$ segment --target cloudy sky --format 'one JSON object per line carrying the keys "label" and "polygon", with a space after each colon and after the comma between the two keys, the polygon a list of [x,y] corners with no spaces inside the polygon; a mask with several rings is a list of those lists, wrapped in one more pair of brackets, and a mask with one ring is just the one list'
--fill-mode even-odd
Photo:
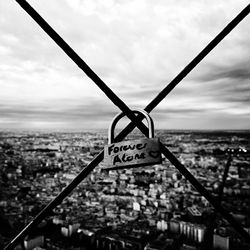
{"label": "cloudy sky", "polygon": [[[160,0],[156,1],[148,0],[30,0],[29,2],[103,80],[131,108],[144,108],[213,38],[250,2],[247,0],[178,0]],[[107,128],[114,115],[119,111],[94,83],[75,65],[14,0],[0,0],[0,129],[31,129],[82,130],[100,128]],[[171,129],[250,129],[250,16],[248,16],[188,75],[152,113],[156,128]]]}

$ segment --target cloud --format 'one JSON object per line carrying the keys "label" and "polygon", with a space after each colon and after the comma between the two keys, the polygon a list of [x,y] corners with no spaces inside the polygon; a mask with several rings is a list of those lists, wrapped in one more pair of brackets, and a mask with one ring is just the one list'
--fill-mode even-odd
{"label": "cloud", "polygon": [[214,103],[220,103],[224,105],[223,111],[228,114],[250,115],[250,85],[249,83],[250,79],[249,60],[245,60],[243,59],[241,63],[235,62],[231,62],[231,66],[219,65],[215,64],[208,67],[208,72],[204,72],[202,76],[197,79],[198,82],[201,82],[205,85],[207,85],[206,89],[206,93],[210,95],[214,101]]}
{"label": "cloud", "polygon": [[240,63],[231,62],[230,66],[219,65],[215,63],[209,67],[209,72],[206,73],[208,74],[203,74],[199,79],[199,80],[206,81],[211,81],[223,79],[241,81],[250,79],[250,70],[249,65],[250,61],[248,58],[244,62],[245,56],[241,61]]}
{"label": "cloud", "polygon": [[[121,97],[131,108],[144,108],[204,47],[237,14],[248,4],[248,0],[236,1],[231,0],[217,1],[157,1],[137,0],[133,1],[69,0],[44,2],[29,0],[30,3],[93,69],[115,93]],[[22,127],[38,125],[46,126],[73,127],[77,125],[70,121],[76,121],[83,126],[95,126],[95,121],[100,121],[97,126],[106,126],[118,110],[111,103],[102,92],[61,50],[14,1],[0,4],[0,57],[0,107],[2,127],[6,125],[7,120],[18,127],[18,119],[23,121]],[[233,119],[237,119],[244,129],[248,126],[246,122],[249,111],[249,83],[249,54],[250,30],[247,17],[208,57],[192,71],[156,109],[153,114],[156,118],[156,123],[164,129],[165,120],[173,120],[169,125],[173,127],[184,126],[196,128],[210,124],[209,117],[219,129]],[[208,123],[193,122],[200,117]]]}
{"label": "cloud", "polygon": [[[42,104],[36,106],[24,105],[1,105],[0,108],[1,117],[0,122],[0,128],[4,128],[7,123],[12,126],[19,123],[22,124],[22,128],[27,129],[31,127],[35,124],[48,124],[52,127],[57,129],[64,125],[63,129],[64,128],[70,125],[77,129],[82,129],[86,128],[86,124],[90,128],[95,128],[95,126],[91,126],[91,124],[97,124],[97,127],[102,128],[108,127],[110,121],[109,117],[113,117],[117,111],[111,104],[102,105],[97,101],[93,102],[93,100],[86,103],[79,105],[79,101],[75,103],[69,103],[68,106],[62,106],[60,109],[59,105],[54,106],[52,105],[50,106]],[[66,100],[63,102],[64,104],[70,101]],[[102,124],[103,126],[98,126],[98,124]]]}

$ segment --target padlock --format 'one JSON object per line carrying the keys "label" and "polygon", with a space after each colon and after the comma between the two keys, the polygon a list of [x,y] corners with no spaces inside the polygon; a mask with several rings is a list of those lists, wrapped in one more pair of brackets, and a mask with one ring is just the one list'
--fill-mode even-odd
{"label": "padlock", "polygon": [[141,139],[125,141],[114,143],[114,130],[116,125],[119,120],[125,116],[125,113],[120,113],[114,117],[109,128],[108,139],[108,144],[104,148],[104,163],[105,169],[118,169],[132,167],[138,167],[142,166],[158,164],[162,162],[159,138],[154,138],[154,124],[152,119],[146,111],[137,109],[132,111],[135,113],[144,115],[147,121],[149,132],[149,138],[145,138]]}

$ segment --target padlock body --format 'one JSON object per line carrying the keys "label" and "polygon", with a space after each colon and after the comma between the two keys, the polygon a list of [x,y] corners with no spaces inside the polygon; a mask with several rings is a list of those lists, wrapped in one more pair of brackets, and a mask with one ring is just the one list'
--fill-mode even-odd
{"label": "padlock body", "polygon": [[158,164],[162,162],[161,155],[159,140],[158,138],[144,138],[142,139],[128,141],[124,141],[116,143],[109,144],[105,146],[104,151],[104,164],[105,168],[115,168],[136,167],[148,165]]}

